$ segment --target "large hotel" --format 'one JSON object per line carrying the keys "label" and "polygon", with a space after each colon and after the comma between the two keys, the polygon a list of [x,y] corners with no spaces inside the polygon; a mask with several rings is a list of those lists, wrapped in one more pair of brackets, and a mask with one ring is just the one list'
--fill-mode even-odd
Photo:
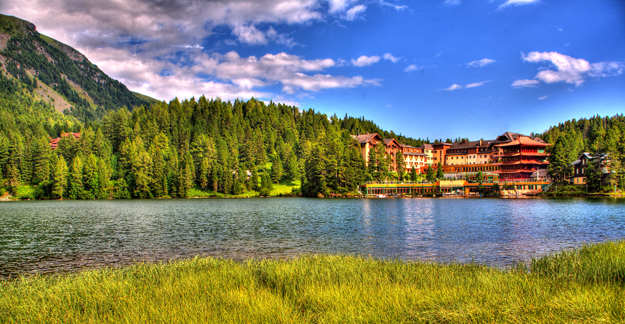
{"label": "large hotel", "polygon": [[445,143],[425,144],[420,147],[414,147],[402,144],[393,139],[383,139],[377,134],[352,135],[360,144],[363,160],[368,161],[368,153],[379,143],[383,145],[390,156],[393,170],[397,170],[397,165],[395,159],[395,153],[400,150],[403,154],[406,172],[414,168],[419,173],[425,173],[428,167],[436,168],[440,162],[447,177],[457,176],[471,179],[480,171],[488,178],[503,181],[519,181],[542,178],[546,177],[548,163],[545,148],[550,145],[539,138],[531,138],[521,134],[507,132],[492,140],[466,141],[454,143]]}

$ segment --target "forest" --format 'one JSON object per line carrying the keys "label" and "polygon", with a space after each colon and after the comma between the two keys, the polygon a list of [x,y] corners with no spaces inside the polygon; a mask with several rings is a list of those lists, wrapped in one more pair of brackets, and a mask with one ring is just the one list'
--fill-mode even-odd
{"label": "forest", "polygon": [[[3,86],[0,95],[0,168],[3,191],[37,199],[64,199],[151,198],[253,194],[267,196],[275,185],[283,184],[294,188],[289,194],[301,194],[308,196],[354,194],[363,181],[397,176],[388,171],[388,156],[374,154],[381,162],[369,171],[365,166],[358,144],[350,134],[376,132],[387,136],[395,136],[363,118],[328,116],[312,110],[301,110],[295,107],[271,102],[267,104],[253,98],[247,101],[224,102],[218,98],[210,100],[204,97],[154,103],[148,107],[140,106],[130,111],[124,108],[106,110],[102,117],[82,122],[72,114],[58,114],[48,103],[34,99],[29,82],[0,73],[0,82]],[[50,146],[50,140],[63,135],[54,150]],[[406,142],[419,146],[423,141],[401,137]],[[25,196],[17,190],[31,190]]]}
{"label": "forest", "polygon": [[621,114],[609,117],[594,116],[588,119],[570,120],[553,127],[541,134],[532,134],[552,144],[547,150],[551,154],[549,158],[549,173],[557,183],[566,183],[568,177],[573,174],[573,163],[584,152],[590,153],[593,157],[588,166],[586,174],[589,192],[610,192],[616,188],[625,189],[623,180],[625,161],[625,117]]}

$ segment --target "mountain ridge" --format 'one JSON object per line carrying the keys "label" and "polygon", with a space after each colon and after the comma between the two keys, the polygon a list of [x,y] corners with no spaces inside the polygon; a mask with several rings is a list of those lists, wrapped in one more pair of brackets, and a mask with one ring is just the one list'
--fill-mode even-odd
{"label": "mountain ridge", "polygon": [[[143,95],[136,95],[120,82],[111,78],[94,64],[82,53],[70,46],[38,32],[35,25],[30,22],[12,16],[0,15],[0,67],[7,75],[20,81],[39,99],[47,100],[54,98],[51,102],[57,111],[63,111],[67,109],[66,113],[70,113],[82,121],[97,119],[103,116],[106,110],[114,110],[125,106],[131,110],[135,107],[152,103],[156,100]],[[43,94],[51,92],[39,83],[45,84],[57,94],[55,95]]]}

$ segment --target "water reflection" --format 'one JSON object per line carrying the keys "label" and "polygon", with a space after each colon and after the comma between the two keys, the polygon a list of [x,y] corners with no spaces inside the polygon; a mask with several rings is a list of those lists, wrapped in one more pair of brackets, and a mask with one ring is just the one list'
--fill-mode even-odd
{"label": "water reflection", "polygon": [[329,200],[303,199],[198,199],[192,200],[107,201],[49,201],[0,203],[0,277],[23,273],[67,271],[88,267],[125,265],[137,261],[159,261],[203,255],[240,259],[249,258],[287,258],[306,253],[333,253],[356,254],[375,257],[446,262],[463,262],[474,261],[497,265],[503,265],[590,242],[620,239],[625,238],[625,210],[623,200],[607,199],[508,200],[484,199],[351,199]]}

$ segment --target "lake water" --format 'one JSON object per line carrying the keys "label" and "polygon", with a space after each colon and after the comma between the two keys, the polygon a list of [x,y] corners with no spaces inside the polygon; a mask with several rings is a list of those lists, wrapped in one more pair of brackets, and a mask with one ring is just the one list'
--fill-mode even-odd
{"label": "lake water", "polygon": [[140,261],[160,261],[204,255],[238,259],[255,258],[286,258],[309,253],[354,254],[379,258],[396,258],[445,262],[478,262],[500,266],[588,243],[625,238],[625,200],[608,199],[329,199],[274,198],[270,199],[214,199],[95,201],[44,201],[0,202],[0,279],[18,274],[72,271],[89,267],[118,266]]}

